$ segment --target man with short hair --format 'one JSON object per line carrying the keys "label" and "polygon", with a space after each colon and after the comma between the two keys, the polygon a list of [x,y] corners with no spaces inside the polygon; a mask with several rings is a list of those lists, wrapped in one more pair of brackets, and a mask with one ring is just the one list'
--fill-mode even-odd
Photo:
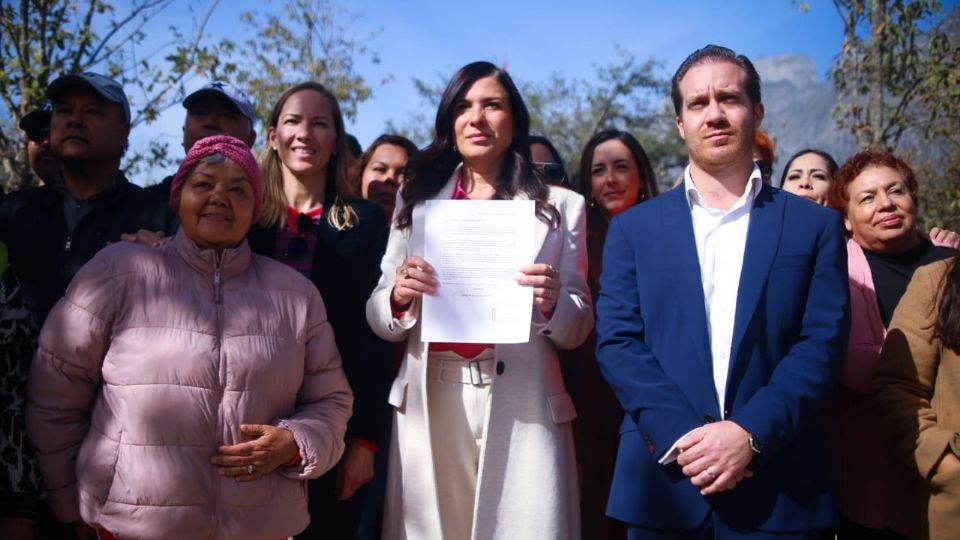
{"label": "man with short hair", "polygon": [[678,130],[687,147],[690,161],[680,186],[613,219],[605,246],[598,311],[598,362],[626,412],[607,514],[628,524],[630,539],[809,539],[833,524],[835,515],[826,461],[819,405],[841,367],[849,323],[849,302],[843,229],[838,214],[764,184],[752,157],[754,134],[763,118],[759,76],[748,58],[712,44],[689,55],[672,79],[672,93]]}
{"label": "man with short hair", "polygon": [[[187,112],[184,123],[182,144],[186,154],[197,140],[214,135],[231,135],[245,142],[251,148],[256,141],[255,123],[256,119],[254,107],[244,92],[229,83],[221,81],[214,81],[193,92],[184,99],[182,103]],[[170,175],[157,184],[147,187],[147,190],[162,194],[165,198],[169,198],[171,184],[174,176]]]}
{"label": "man with short hair", "polygon": [[43,185],[51,180],[59,171],[59,163],[51,148],[49,139],[52,110],[52,104],[47,100],[39,107],[24,115],[19,124],[20,129],[24,132],[27,138],[27,150],[28,164],[31,170],[37,178],[38,185]]}
{"label": "man with short hair", "polygon": [[87,72],[59,77],[47,87],[47,96],[53,105],[50,126],[50,142],[53,153],[60,160],[60,168],[54,180],[45,186],[22,190],[6,197],[0,205],[0,240],[8,246],[10,263],[22,279],[25,300],[41,324],[51,308],[63,295],[74,274],[106,244],[120,240],[120,235],[143,229],[173,231],[175,219],[165,200],[129,182],[120,169],[121,158],[126,149],[131,119],[129,104],[120,84],[100,74]]}

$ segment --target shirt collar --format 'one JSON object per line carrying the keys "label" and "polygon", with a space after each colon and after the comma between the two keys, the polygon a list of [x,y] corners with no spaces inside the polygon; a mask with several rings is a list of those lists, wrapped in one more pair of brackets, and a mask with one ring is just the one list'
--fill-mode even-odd
{"label": "shirt collar", "polygon": [[[735,203],[731,209],[739,207],[748,199],[752,202],[758,195],[763,185],[761,172],[755,161],[748,182],[748,188],[740,199]],[[696,206],[706,208],[710,208],[704,201],[699,190],[692,180],[690,172],[690,166],[689,163],[684,172],[684,180],[683,184],[687,199],[688,204],[691,210]]]}

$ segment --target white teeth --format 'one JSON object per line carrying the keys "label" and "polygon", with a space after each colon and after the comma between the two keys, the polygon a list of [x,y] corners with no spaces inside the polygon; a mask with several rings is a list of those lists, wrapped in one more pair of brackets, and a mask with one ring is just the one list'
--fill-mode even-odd
{"label": "white teeth", "polygon": [[312,155],[316,153],[316,151],[312,149],[306,148],[293,148],[290,150],[298,154],[305,155]]}

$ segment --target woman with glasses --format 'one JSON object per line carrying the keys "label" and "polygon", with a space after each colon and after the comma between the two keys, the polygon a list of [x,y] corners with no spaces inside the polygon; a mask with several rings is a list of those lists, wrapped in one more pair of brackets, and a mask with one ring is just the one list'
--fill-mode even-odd
{"label": "woman with glasses", "polygon": [[[509,74],[486,61],[465,65],[454,75],[442,95],[435,122],[435,139],[424,151],[400,192],[380,280],[367,305],[368,320],[379,335],[394,342],[406,342],[406,355],[389,396],[394,409],[384,533],[386,539],[579,539],[580,531],[574,451],[570,423],[577,415],[561,378],[557,349],[578,346],[592,329],[593,314],[586,283],[585,210],[582,196],[563,188],[548,186],[531,164],[528,137],[530,115]],[[536,262],[517,269],[516,282],[533,288],[528,342],[511,344],[422,343],[421,298],[437,290],[437,273],[423,256],[426,235],[440,233],[425,228],[427,201],[466,200],[529,200],[535,202],[535,246],[530,258]]]}
{"label": "woman with glasses", "polygon": [[362,508],[363,486],[374,476],[374,452],[388,430],[389,412],[385,405],[391,374],[391,346],[373,334],[364,317],[364,304],[379,279],[379,261],[385,247],[387,224],[380,206],[363,200],[348,175],[349,153],[340,106],[331,92],[317,82],[304,82],[288,88],[276,102],[268,119],[268,141],[259,159],[265,186],[263,218],[250,234],[251,248],[291,266],[313,281],[321,293],[343,362],[343,367],[355,396],[353,415],[348,424],[345,455],[334,470],[308,484],[311,524],[298,538],[356,538]]}
{"label": "woman with glasses", "polygon": [[571,188],[571,185],[567,176],[562,157],[549,139],[543,136],[535,135],[529,136],[529,143],[531,159],[535,167],[539,169],[543,174],[544,180],[547,184]]}

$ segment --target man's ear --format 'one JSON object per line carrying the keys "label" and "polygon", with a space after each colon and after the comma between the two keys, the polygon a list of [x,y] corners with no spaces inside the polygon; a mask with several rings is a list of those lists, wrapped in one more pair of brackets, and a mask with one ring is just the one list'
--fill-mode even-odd
{"label": "man's ear", "polygon": [[685,132],[682,118],[679,115],[675,117],[676,128],[677,127],[680,137],[685,140]]}
{"label": "man's ear", "polygon": [[764,117],[765,111],[764,105],[762,103],[758,103],[754,105],[755,127],[758,128],[761,126]]}

